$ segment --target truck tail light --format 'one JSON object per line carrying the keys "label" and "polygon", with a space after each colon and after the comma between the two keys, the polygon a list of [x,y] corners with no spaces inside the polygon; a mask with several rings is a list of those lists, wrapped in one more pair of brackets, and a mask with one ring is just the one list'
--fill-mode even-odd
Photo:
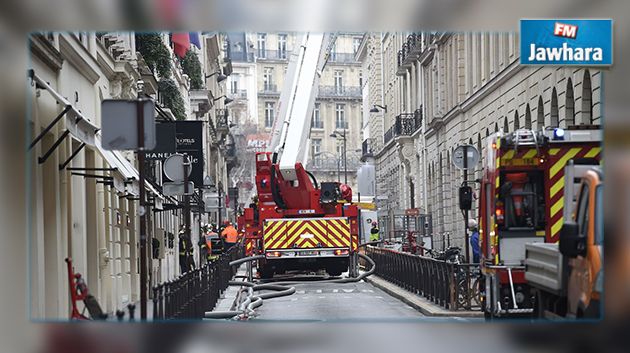
{"label": "truck tail light", "polygon": [[269,251],[271,252],[266,252],[267,257],[281,257],[282,255],[282,253],[278,251]]}
{"label": "truck tail light", "polygon": [[349,254],[349,250],[345,249],[336,249],[338,250],[334,250],[336,251],[334,252],[336,256],[347,255]]}
{"label": "truck tail light", "polygon": [[501,202],[497,202],[497,207],[494,211],[495,218],[497,223],[502,225],[505,218],[505,210],[503,207],[503,203]]}

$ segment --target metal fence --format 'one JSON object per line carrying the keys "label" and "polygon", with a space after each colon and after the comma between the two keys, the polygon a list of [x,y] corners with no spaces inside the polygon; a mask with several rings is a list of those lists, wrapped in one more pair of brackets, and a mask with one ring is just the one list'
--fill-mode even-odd
{"label": "metal fence", "polygon": [[471,310],[479,308],[479,264],[458,264],[434,259],[430,257],[421,256],[392,250],[368,246],[365,253],[376,263],[375,274],[380,277],[411,292],[422,296],[436,304],[450,310]]}
{"label": "metal fence", "polygon": [[181,275],[173,281],[168,281],[153,288],[153,320],[194,320],[203,318],[205,312],[213,309],[217,302],[222,291],[227,288],[231,279],[236,273],[236,268],[229,266],[229,262],[244,256],[244,248],[238,244],[219,256],[216,260],[205,264],[199,268]]}

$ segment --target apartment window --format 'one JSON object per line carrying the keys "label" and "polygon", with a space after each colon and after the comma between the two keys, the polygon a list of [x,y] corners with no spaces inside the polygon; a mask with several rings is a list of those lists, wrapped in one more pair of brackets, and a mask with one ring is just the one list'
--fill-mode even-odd
{"label": "apartment window", "polygon": [[281,59],[286,59],[287,57],[287,35],[285,34],[279,34],[278,37],[278,57]]}
{"label": "apartment window", "polygon": [[337,59],[337,53],[336,42],[332,47],[330,52],[330,56],[329,57],[330,61],[336,61]]}
{"label": "apartment window", "polygon": [[265,102],[265,127],[270,129],[273,125],[274,116],[275,104],[274,102]]}
{"label": "apartment window", "polygon": [[343,93],[343,70],[335,70],[334,73],[334,81],[335,93]]}
{"label": "apartment window", "polygon": [[362,71],[359,71],[359,87],[362,88],[363,86],[363,75]]}
{"label": "apartment window", "polygon": [[[343,156],[343,142],[338,140],[336,144],[336,152],[338,156]],[[343,159],[342,161],[342,166],[343,164]]]}
{"label": "apartment window", "polygon": [[321,144],[322,140],[320,139],[312,139],[311,142],[311,151],[313,159],[319,159],[319,157],[318,155],[321,151]]}
{"label": "apartment window", "polygon": [[322,129],[323,127],[323,121],[321,120],[320,109],[320,103],[315,103],[315,106],[313,112],[312,122],[311,127],[314,128]]}
{"label": "apartment window", "polygon": [[238,92],[239,75],[232,75],[230,85],[230,90],[232,94],[237,94]]}
{"label": "apartment window", "polygon": [[265,67],[263,71],[263,81],[264,91],[272,91],[273,83],[273,68],[269,67]]}
{"label": "apartment window", "polygon": [[336,128],[339,129],[346,129],[347,125],[345,119],[345,105],[343,104],[336,104],[335,114],[336,120]]}
{"label": "apartment window", "polygon": [[257,53],[259,58],[265,58],[266,56],[266,33],[258,33],[257,38],[257,47],[258,53]]}
{"label": "apartment window", "polygon": [[361,39],[360,37],[356,37],[354,38],[353,39],[353,53],[355,53],[355,55],[358,51],[361,43]]}

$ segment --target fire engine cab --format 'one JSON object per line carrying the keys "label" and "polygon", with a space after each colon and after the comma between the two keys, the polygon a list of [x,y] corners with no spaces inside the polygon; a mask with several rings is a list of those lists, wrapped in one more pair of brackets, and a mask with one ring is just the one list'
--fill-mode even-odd
{"label": "fire engine cab", "polygon": [[533,293],[525,278],[525,244],[538,242],[557,243],[563,223],[564,168],[571,159],[576,164],[599,164],[601,149],[601,130],[594,126],[576,126],[565,130],[560,128],[537,131],[523,129],[510,133],[499,132],[487,137],[479,202],[479,223],[482,258],[481,267],[485,285],[482,289],[482,308],[485,318],[527,316],[532,314]]}

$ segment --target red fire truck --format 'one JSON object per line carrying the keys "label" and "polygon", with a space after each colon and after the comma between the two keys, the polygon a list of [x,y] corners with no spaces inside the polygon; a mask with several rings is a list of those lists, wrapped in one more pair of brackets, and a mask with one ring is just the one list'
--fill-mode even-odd
{"label": "red fire truck", "polygon": [[336,36],[329,34],[318,34],[306,33],[298,50],[291,54],[284,87],[280,97],[280,108],[273,125],[272,136],[268,151],[256,153],[256,177],[257,203],[244,210],[244,214],[239,220],[239,229],[244,232],[247,255],[262,254],[265,258],[259,261],[257,268],[261,277],[267,277],[292,269],[325,270],[332,275],[339,275],[350,267],[351,274],[356,274],[355,257],[359,236],[359,208],[352,203],[352,191],[347,185],[336,182],[318,182],[312,174],[305,170],[302,163],[308,156],[308,137],[313,108],[320,74],[323,70]]}
{"label": "red fire truck", "polygon": [[599,164],[601,149],[601,130],[593,126],[577,126],[566,130],[557,128],[537,132],[523,129],[507,134],[499,132],[488,137],[480,194],[479,221],[482,258],[481,264],[485,285],[482,289],[482,308],[486,318],[528,316],[532,314],[533,292],[525,279],[525,244],[538,242],[557,243],[563,222],[564,169],[570,159],[576,164]]}

